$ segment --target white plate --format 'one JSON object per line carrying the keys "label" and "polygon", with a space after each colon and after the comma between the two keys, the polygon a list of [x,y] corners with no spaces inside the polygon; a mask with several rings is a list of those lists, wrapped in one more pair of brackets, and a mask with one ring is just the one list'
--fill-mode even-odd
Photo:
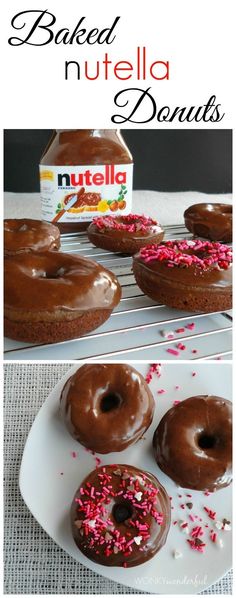
{"label": "white plate", "polygon": [[[20,474],[20,490],[26,504],[39,523],[58,545],[72,557],[97,573],[105,576],[112,580],[145,592],[169,594],[193,594],[204,590],[225,574],[231,568],[231,532],[221,531],[217,534],[225,542],[222,548],[208,539],[209,529],[205,528],[207,544],[204,554],[192,550],[187,542],[188,537],[180,529],[179,524],[172,524],[166,545],[155,557],[142,565],[128,569],[99,566],[88,559],[78,550],[71,535],[69,515],[72,498],[76,490],[84,478],[96,466],[95,457],[70,437],[60,419],[58,410],[60,392],[66,380],[79,366],[74,366],[62,379],[53,390],[39,412],[30,431],[23,455]],[[196,492],[180,489],[166,476],[157,467],[152,453],[151,442],[154,430],[163,415],[172,405],[174,400],[187,398],[196,394],[215,394],[231,400],[231,366],[227,364],[208,363],[190,365],[177,363],[163,365],[160,379],[155,374],[150,386],[156,399],[156,409],[154,421],[143,439],[122,453],[113,453],[102,457],[102,464],[117,463],[130,463],[155,474],[173,498],[172,520],[187,520],[190,513],[199,515],[203,520],[201,525],[214,524],[204,511],[202,506],[207,506],[216,511],[218,520],[225,518],[231,520],[231,486],[206,497],[203,492]],[[136,368],[145,375],[148,368],[146,364],[135,364]],[[179,506],[191,500],[194,505],[190,512],[186,506],[184,510]],[[173,552],[176,548],[182,553],[182,557],[177,559],[173,558]],[[161,395],[156,393],[161,389],[167,391]],[[185,494],[192,494],[192,498],[187,498]],[[190,530],[195,525],[190,522]]]}

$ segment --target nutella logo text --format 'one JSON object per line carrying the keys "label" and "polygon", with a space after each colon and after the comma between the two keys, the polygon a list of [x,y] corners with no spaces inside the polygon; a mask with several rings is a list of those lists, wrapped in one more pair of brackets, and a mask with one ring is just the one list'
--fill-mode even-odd
{"label": "nutella logo text", "polygon": [[92,186],[96,186],[120,184],[126,184],[126,171],[115,171],[115,165],[105,165],[105,173],[97,172],[93,173],[88,169],[83,172],[67,174],[69,173],[58,174],[58,187],[63,187]]}

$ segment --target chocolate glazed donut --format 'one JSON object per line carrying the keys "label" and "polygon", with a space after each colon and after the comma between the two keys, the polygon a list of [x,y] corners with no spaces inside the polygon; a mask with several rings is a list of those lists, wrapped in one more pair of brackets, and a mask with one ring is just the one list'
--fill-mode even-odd
{"label": "chocolate glazed donut", "polygon": [[182,487],[198,490],[205,490],[214,491],[229,485],[232,480],[232,403],[224,398],[213,396],[201,395],[186,399],[179,404],[173,407],[164,415],[155,432],[153,440],[153,444],[156,461],[162,471]]}
{"label": "chocolate glazed donut", "polygon": [[185,227],[196,236],[198,236],[209,239],[213,241],[219,241],[227,243],[232,241],[232,206],[227,204],[219,203],[202,203],[198,204],[194,204],[184,211]]}
{"label": "chocolate glazed donut", "polygon": [[180,310],[199,312],[223,311],[232,307],[232,249],[225,244],[196,240],[167,241],[158,245],[151,245],[142,249],[133,257],[133,271],[137,284],[145,294],[158,302]]}
{"label": "chocolate glazed donut", "polygon": [[148,385],[141,374],[133,368],[124,364],[93,364],[81,366],[66,383],[61,394],[61,413],[67,427],[72,436],[86,447],[99,453],[107,453],[121,451],[137,441],[151,424],[154,411],[154,400]]}
{"label": "chocolate glazed donut", "polygon": [[170,500],[164,488],[152,474],[129,465],[106,465],[91,472],[77,491],[73,500],[71,511],[71,520],[73,537],[79,549],[91,560],[106,566],[114,566],[133,567],[141,564],[152,558],[165,544],[170,525]]}
{"label": "chocolate glazed donut", "polygon": [[59,252],[22,254],[5,260],[5,334],[11,338],[24,341],[47,343],[77,338],[101,325],[110,315],[115,306],[119,303],[121,292],[120,286],[113,273],[91,260],[86,258]]}
{"label": "chocolate glazed donut", "polygon": [[115,217],[111,216],[106,216],[94,218],[87,230],[88,238],[95,246],[115,252],[119,252],[131,255],[135,253],[142,247],[151,243],[160,243],[164,236],[164,232],[158,222],[149,217],[141,215],[129,214],[128,215]]}
{"label": "chocolate glazed donut", "polygon": [[60,249],[60,233],[58,228],[51,224],[37,220],[29,219],[8,219],[4,220],[4,252],[6,256],[10,256],[27,252],[38,252],[56,250]]}

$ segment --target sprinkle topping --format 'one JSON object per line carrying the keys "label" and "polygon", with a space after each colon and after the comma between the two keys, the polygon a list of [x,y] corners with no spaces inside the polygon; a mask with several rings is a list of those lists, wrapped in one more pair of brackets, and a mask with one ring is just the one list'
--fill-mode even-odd
{"label": "sprinkle topping", "polygon": [[195,266],[202,270],[206,270],[210,268],[227,270],[230,266],[232,262],[232,249],[226,245],[216,242],[204,241],[198,240],[189,242],[191,241],[186,240],[180,241],[166,241],[165,243],[157,245],[158,244],[149,245],[141,249],[138,255],[140,259],[147,263],[152,261],[163,262],[169,267],[176,267],[187,268],[193,266]]}
{"label": "sprinkle topping", "polygon": [[122,230],[133,233],[136,232],[146,233],[149,232],[157,232],[162,230],[158,222],[149,217],[145,217],[144,215],[128,214],[128,215],[116,217],[114,216],[105,216],[97,217],[93,219],[93,223],[100,231],[107,230]]}
{"label": "sprinkle topping", "polygon": [[[143,549],[143,543],[150,538],[151,530],[151,518],[160,526],[164,524],[164,515],[157,508],[157,496],[159,491],[144,474],[138,476],[129,474],[126,470],[122,472],[116,465],[112,470],[110,465],[108,471],[105,466],[98,471],[95,487],[89,481],[82,485],[75,499],[76,507],[76,518],[74,522],[79,534],[87,544],[88,548],[100,550],[107,558],[114,554],[122,553],[125,557],[131,554],[135,546],[138,551]],[[116,510],[120,506],[121,518],[116,517]],[[122,520],[122,510],[128,510],[128,514]]]}

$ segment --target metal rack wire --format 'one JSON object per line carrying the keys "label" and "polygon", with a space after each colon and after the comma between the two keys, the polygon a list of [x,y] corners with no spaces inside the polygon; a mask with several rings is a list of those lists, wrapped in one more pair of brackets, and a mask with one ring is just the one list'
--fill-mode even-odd
{"label": "metal rack wire", "polygon": [[[132,359],[153,361],[161,359],[176,359],[175,355],[169,353],[168,349],[178,350],[178,359],[203,359],[222,358],[230,359],[232,351],[232,317],[231,312],[200,314],[187,313],[156,304],[142,293],[136,284],[131,270],[132,258],[96,248],[90,243],[85,233],[62,235],[62,245],[61,250],[69,253],[80,254],[95,260],[114,272],[122,287],[122,300],[107,322],[93,332],[81,338],[54,344],[40,345],[33,345],[5,339],[4,359],[13,360],[18,359],[22,360],[49,359],[55,360],[88,359],[105,359],[109,360]],[[165,227],[165,239],[184,238],[192,238],[183,225],[170,225]],[[174,339],[167,339],[165,331],[174,332]],[[177,346],[180,342],[185,345],[185,350],[179,350]],[[185,329],[180,333],[175,331],[181,329]],[[195,324],[189,328],[189,324]]]}

